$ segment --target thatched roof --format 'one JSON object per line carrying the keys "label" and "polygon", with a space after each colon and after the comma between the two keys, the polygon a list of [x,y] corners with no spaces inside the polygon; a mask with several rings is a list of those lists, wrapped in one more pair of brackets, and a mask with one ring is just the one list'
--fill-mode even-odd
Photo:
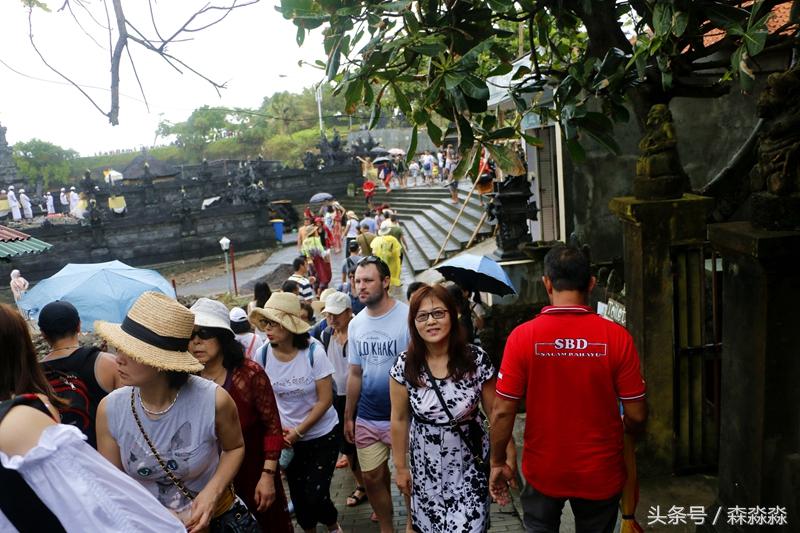
{"label": "thatched roof", "polygon": [[145,174],[145,162],[149,165],[150,176],[153,178],[176,176],[180,170],[165,162],[156,159],[149,155],[139,155],[127,166],[121,171],[125,180],[135,180],[142,179]]}

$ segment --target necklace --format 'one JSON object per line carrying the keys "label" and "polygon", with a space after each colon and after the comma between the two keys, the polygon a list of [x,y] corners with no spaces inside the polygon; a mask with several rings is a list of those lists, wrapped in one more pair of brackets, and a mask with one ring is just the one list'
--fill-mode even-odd
{"label": "necklace", "polygon": [[68,350],[73,350],[79,348],[80,346],[79,344],[75,344],[77,345],[66,346],[58,348],[54,348],[47,354],[47,358],[53,355],[57,352]]}
{"label": "necklace", "polygon": [[139,390],[139,401],[141,406],[146,413],[153,416],[160,416],[165,414],[170,411],[175,404],[179,396],[180,390],[179,388],[174,398],[170,405],[161,411],[152,411],[148,409],[145,405],[143,400],[141,396],[141,392]]}

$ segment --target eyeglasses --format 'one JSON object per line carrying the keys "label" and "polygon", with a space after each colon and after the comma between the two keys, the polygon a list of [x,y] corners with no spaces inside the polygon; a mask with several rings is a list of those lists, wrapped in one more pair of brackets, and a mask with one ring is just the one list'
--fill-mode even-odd
{"label": "eyeglasses", "polygon": [[277,322],[267,319],[261,319],[259,322],[263,329],[271,328],[275,328],[280,326],[281,325]]}
{"label": "eyeglasses", "polygon": [[213,329],[201,327],[201,328],[194,330],[190,337],[190,341],[196,336],[203,340],[207,340],[213,338],[217,336],[216,332]]}
{"label": "eyeglasses", "polygon": [[448,313],[448,311],[444,309],[436,309],[430,312],[421,312],[416,315],[415,320],[416,322],[423,323],[428,321],[431,316],[436,320],[440,320],[444,318]]}

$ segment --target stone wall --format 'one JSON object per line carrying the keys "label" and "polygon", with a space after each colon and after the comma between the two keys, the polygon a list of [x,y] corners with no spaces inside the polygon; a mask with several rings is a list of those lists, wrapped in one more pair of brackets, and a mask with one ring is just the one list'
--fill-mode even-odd
{"label": "stone wall", "polygon": [[268,221],[268,213],[261,205],[214,207],[186,218],[164,212],[157,207],[145,208],[135,216],[124,217],[97,227],[76,225],[44,227],[28,230],[30,235],[53,245],[51,249],[41,254],[16,258],[11,263],[0,263],[0,279],[8,279],[11,269],[18,268],[29,281],[40,280],[53,274],[69,263],[89,263],[119,260],[133,266],[141,266],[172,261],[195,259],[220,254],[219,238],[226,236],[230,239],[237,252],[267,248],[275,245],[274,231]]}

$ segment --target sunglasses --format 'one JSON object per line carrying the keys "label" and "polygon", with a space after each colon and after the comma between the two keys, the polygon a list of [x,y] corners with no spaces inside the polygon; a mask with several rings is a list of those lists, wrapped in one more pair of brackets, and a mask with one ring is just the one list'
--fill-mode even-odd
{"label": "sunglasses", "polygon": [[422,312],[418,313],[415,317],[415,321],[419,323],[423,323],[428,321],[431,316],[436,320],[441,320],[447,315],[448,311],[443,309],[436,309],[430,312]]}
{"label": "sunglasses", "polygon": [[371,264],[378,264],[384,261],[380,258],[374,255],[370,255],[363,258],[357,262],[356,266],[359,266]]}
{"label": "sunglasses", "polygon": [[269,328],[275,328],[280,326],[280,323],[267,319],[263,318],[259,320],[259,324],[260,324],[262,328],[266,329]]}
{"label": "sunglasses", "polygon": [[190,341],[196,336],[203,340],[206,340],[217,337],[217,332],[210,328],[201,327],[193,331],[190,337]]}

